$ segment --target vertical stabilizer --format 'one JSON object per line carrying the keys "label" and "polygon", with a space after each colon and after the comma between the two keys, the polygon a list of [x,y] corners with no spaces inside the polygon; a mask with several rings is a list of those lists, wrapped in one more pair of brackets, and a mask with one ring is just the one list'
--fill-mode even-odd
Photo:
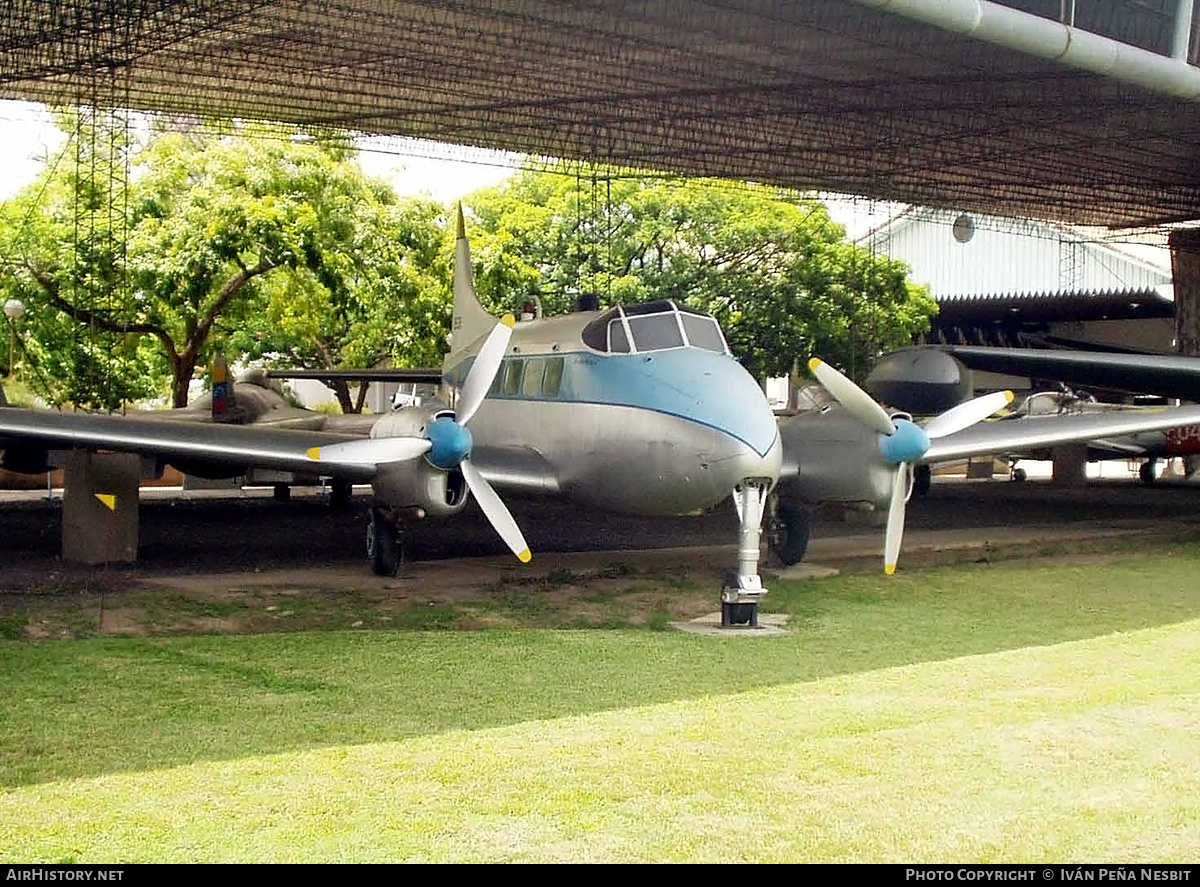
{"label": "vertical stabilizer", "polygon": [[446,362],[447,366],[457,362],[457,355],[486,335],[496,326],[497,320],[480,306],[473,281],[473,270],[461,204],[459,204],[457,215],[456,249],[453,276],[454,299],[449,352]]}

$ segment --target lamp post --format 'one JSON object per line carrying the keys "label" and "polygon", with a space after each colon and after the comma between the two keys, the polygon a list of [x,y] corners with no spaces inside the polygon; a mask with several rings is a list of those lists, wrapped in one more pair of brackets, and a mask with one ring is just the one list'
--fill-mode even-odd
{"label": "lamp post", "polygon": [[8,320],[10,328],[10,349],[8,365],[8,373],[10,377],[14,376],[15,344],[16,334],[16,322],[25,312],[25,307],[19,299],[9,299],[4,303],[3,310]]}

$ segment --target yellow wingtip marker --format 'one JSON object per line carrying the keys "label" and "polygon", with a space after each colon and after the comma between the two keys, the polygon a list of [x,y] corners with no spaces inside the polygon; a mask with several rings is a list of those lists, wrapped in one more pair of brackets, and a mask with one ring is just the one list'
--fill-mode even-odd
{"label": "yellow wingtip marker", "polygon": [[315,461],[319,461],[320,457],[320,447],[312,447],[307,450],[306,454],[310,459]]}
{"label": "yellow wingtip marker", "polygon": [[896,564],[885,564],[885,573],[888,575],[893,575],[896,570]]}
{"label": "yellow wingtip marker", "polygon": [[809,360],[808,365],[809,370],[814,372],[823,362],[818,358],[814,357]]}
{"label": "yellow wingtip marker", "polygon": [[516,319],[511,313],[507,313],[500,318],[500,323],[511,328],[515,328]]}
{"label": "yellow wingtip marker", "polygon": [[523,563],[528,563],[531,559],[531,550],[527,548],[521,552],[517,555],[519,560]]}
{"label": "yellow wingtip marker", "polygon": [[110,510],[115,511],[115,507],[116,499],[115,495],[98,493],[94,496]]}

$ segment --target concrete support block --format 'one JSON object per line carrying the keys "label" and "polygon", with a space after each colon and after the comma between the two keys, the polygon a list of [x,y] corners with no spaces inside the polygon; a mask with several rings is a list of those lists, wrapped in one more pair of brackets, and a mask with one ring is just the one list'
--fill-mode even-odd
{"label": "concrete support block", "polygon": [[1052,449],[1052,481],[1056,486],[1074,487],[1083,486],[1086,482],[1087,448],[1086,443],[1061,445]]}
{"label": "concrete support block", "polygon": [[65,561],[86,564],[137,561],[138,543],[140,458],[137,454],[73,452],[67,458],[65,470],[62,529],[62,556]]}
{"label": "concrete support block", "polygon": [[194,475],[184,474],[182,485],[183,489],[188,491],[199,490],[239,490],[244,484],[245,478],[242,474],[232,478],[211,479],[199,477]]}

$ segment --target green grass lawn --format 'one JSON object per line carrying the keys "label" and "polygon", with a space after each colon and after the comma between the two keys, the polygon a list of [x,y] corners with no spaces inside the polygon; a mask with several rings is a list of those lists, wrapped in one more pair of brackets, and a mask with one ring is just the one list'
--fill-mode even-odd
{"label": "green grass lawn", "polygon": [[0,644],[0,860],[7,861],[919,861],[1195,861],[1200,846],[1200,546],[1158,546],[1111,563],[1012,562],[771,585],[770,608],[792,614],[792,631],[781,638],[711,637],[645,630],[370,631]]}

